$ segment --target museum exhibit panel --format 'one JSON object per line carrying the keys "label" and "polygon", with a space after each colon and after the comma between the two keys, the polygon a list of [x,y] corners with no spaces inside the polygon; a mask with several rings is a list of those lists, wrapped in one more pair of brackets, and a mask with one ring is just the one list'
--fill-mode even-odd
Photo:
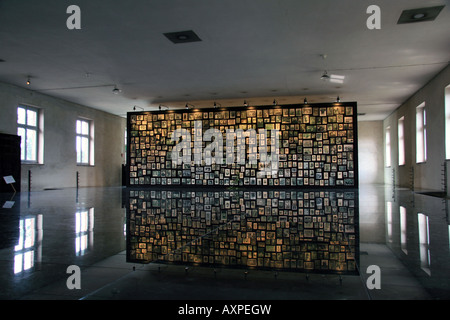
{"label": "museum exhibit panel", "polygon": [[358,274],[359,245],[358,234],[358,195],[356,103],[307,104],[274,106],[175,110],[151,112],[132,112],[128,114],[127,203],[127,261],[138,263],[160,262],[221,267],[232,267],[349,274]]}

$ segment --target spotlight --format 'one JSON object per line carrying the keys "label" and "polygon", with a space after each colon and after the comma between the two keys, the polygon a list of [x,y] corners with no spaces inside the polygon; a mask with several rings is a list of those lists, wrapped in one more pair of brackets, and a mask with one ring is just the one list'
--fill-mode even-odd
{"label": "spotlight", "polygon": [[30,77],[29,75],[27,78],[27,80],[26,84],[29,85],[31,84]]}
{"label": "spotlight", "polygon": [[338,104],[340,101],[340,97],[338,95],[336,101]]}
{"label": "spotlight", "polygon": [[274,99],[273,101],[273,105],[277,105],[277,101]]}
{"label": "spotlight", "polygon": [[304,98],[304,104],[308,104],[307,98]]}
{"label": "spotlight", "polygon": [[221,107],[221,104],[219,103],[214,102],[214,108]]}
{"label": "spotlight", "polygon": [[244,100],[244,106],[248,106],[247,102],[248,101]]}

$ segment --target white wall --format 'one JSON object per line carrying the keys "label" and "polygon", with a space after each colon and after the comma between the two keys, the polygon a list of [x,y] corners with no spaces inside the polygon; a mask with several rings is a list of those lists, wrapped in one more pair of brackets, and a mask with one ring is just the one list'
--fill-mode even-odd
{"label": "white wall", "polygon": [[383,121],[358,121],[358,143],[359,173],[359,184],[384,184],[384,160],[383,153],[384,155],[383,142]]}
{"label": "white wall", "polygon": [[[438,191],[443,189],[442,178],[443,165],[446,164],[445,157],[445,89],[450,83],[450,66],[447,66],[427,84],[413,95],[383,122],[383,132],[389,125],[391,128],[391,144],[392,164],[392,168],[385,168],[385,179],[386,183],[391,183],[393,169],[395,173],[395,182],[396,186],[411,188],[411,175],[412,169],[414,172],[414,190],[423,190]],[[427,117],[427,162],[416,164],[416,107],[423,103],[424,101],[426,105]],[[398,141],[397,120],[403,116],[405,117],[405,151],[406,161],[405,165],[398,166]]]}
{"label": "white wall", "polygon": [[[22,104],[31,105],[39,108],[43,111],[44,121],[44,163],[35,165],[22,165],[22,191],[28,191],[28,171],[31,170],[32,178],[32,192],[48,188],[64,188],[76,186],[76,171],[80,173],[80,187],[91,186],[121,186],[121,165],[123,161],[122,154],[124,150],[124,135],[126,124],[126,119],[100,111],[5,83],[0,83],[0,132],[12,134],[17,134],[17,105]],[[78,117],[88,118],[94,121],[95,131],[95,166],[77,166],[76,161],[75,138],[75,124]]]}

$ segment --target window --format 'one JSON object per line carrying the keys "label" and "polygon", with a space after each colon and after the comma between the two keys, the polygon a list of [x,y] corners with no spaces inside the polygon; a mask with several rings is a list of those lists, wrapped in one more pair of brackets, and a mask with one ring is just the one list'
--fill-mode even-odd
{"label": "window", "polygon": [[390,167],[391,165],[391,132],[390,127],[388,127],[386,128],[385,145],[386,163],[386,167]]}
{"label": "window", "polygon": [[404,125],[404,117],[401,117],[398,121],[398,164],[401,165],[405,165],[405,149],[404,130],[405,132]]}
{"label": "window", "polygon": [[445,145],[446,159],[450,159],[450,85],[445,88]]}
{"label": "window", "polygon": [[419,250],[420,262],[422,270],[426,272],[429,275],[431,275],[430,268],[431,261],[430,256],[430,249],[429,226],[429,221],[428,216],[422,213],[418,213],[419,243]]}
{"label": "window", "polygon": [[42,243],[42,215],[38,215],[36,216],[20,219],[19,224],[19,238],[17,244],[14,248],[14,274],[18,274],[25,271],[33,268],[35,261],[40,262],[40,254]]}
{"label": "window", "polygon": [[427,145],[426,141],[427,139],[426,134],[427,136],[426,127],[426,115],[425,102],[416,108],[416,162],[419,163],[426,162],[427,158]]}
{"label": "window", "polygon": [[402,251],[406,254],[408,254],[407,247],[407,211],[405,207],[401,206],[400,207],[400,230],[401,232],[400,237],[401,247]]}
{"label": "window", "polygon": [[392,202],[388,201],[386,204],[386,217],[387,235],[387,239],[389,243],[392,243],[393,239],[393,230],[392,211],[393,211],[392,206]]}
{"label": "window", "polygon": [[93,246],[93,240],[94,218],[94,208],[89,208],[91,209],[86,209],[78,210],[75,215],[75,231],[76,235],[75,242],[75,252],[77,256],[81,256],[85,254],[88,249]]}
{"label": "window", "polygon": [[39,113],[38,109],[28,106],[22,106],[22,105],[17,108],[17,133],[21,138],[21,158],[22,162],[37,163],[39,162],[39,157],[38,153],[39,147],[39,137],[40,133],[39,128]]}
{"label": "window", "polygon": [[76,123],[76,144],[77,160],[77,164],[84,165],[93,165],[93,128],[92,121],[84,119],[78,119]]}
{"label": "window", "polygon": [[128,140],[128,134],[127,129],[125,129],[124,136],[124,161],[125,165],[127,162],[127,155],[128,149],[127,151],[128,145],[127,138]]}

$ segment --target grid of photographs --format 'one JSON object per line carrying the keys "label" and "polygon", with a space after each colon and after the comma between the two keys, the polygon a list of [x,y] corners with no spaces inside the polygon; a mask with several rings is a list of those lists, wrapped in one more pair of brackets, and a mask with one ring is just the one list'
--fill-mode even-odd
{"label": "grid of photographs", "polygon": [[[328,187],[357,187],[356,102],[344,103],[271,106],[216,109],[202,109],[128,113],[128,187],[186,185],[211,186]],[[224,155],[222,162],[218,161],[210,164],[194,162],[194,152],[203,152],[212,142],[204,141],[196,142],[193,138],[212,128],[222,132],[223,152],[227,151],[227,132],[248,131],[256,132],[256,138],[250,135],[245,138],[245,162],[227,163]],[[184,129],[193,137],[190,143],[192,154],[191,161],[179,164],[172,162],[172,150],[179,141],[172,141],[172,133],[178,129]],[[262,155],[272,153],[278,154],[276,171],[261,176],[261,166],[266,163]],[[278,129],[278,145],[273,145],[268,133]],[[237,145],[233,145],[231,151],[233,155],[238,153]],[[260,133],[263,128],[268,136],[261,139]],[[266,153],[261,152],[263,146]]]}
{"label": "grid of photographs", "polygon": [[337,190],[324,190],[320,189],[301,191],[292,189],[262,190],[247,191],[243,190],[202,191],[137,189],[126,191],[129,197],[127,213],[127,261],[141,263],[158,262],[217,266],[328,273],[357,274],[357,265],[359,257],[358,218],[357,191],[347,189]]}

